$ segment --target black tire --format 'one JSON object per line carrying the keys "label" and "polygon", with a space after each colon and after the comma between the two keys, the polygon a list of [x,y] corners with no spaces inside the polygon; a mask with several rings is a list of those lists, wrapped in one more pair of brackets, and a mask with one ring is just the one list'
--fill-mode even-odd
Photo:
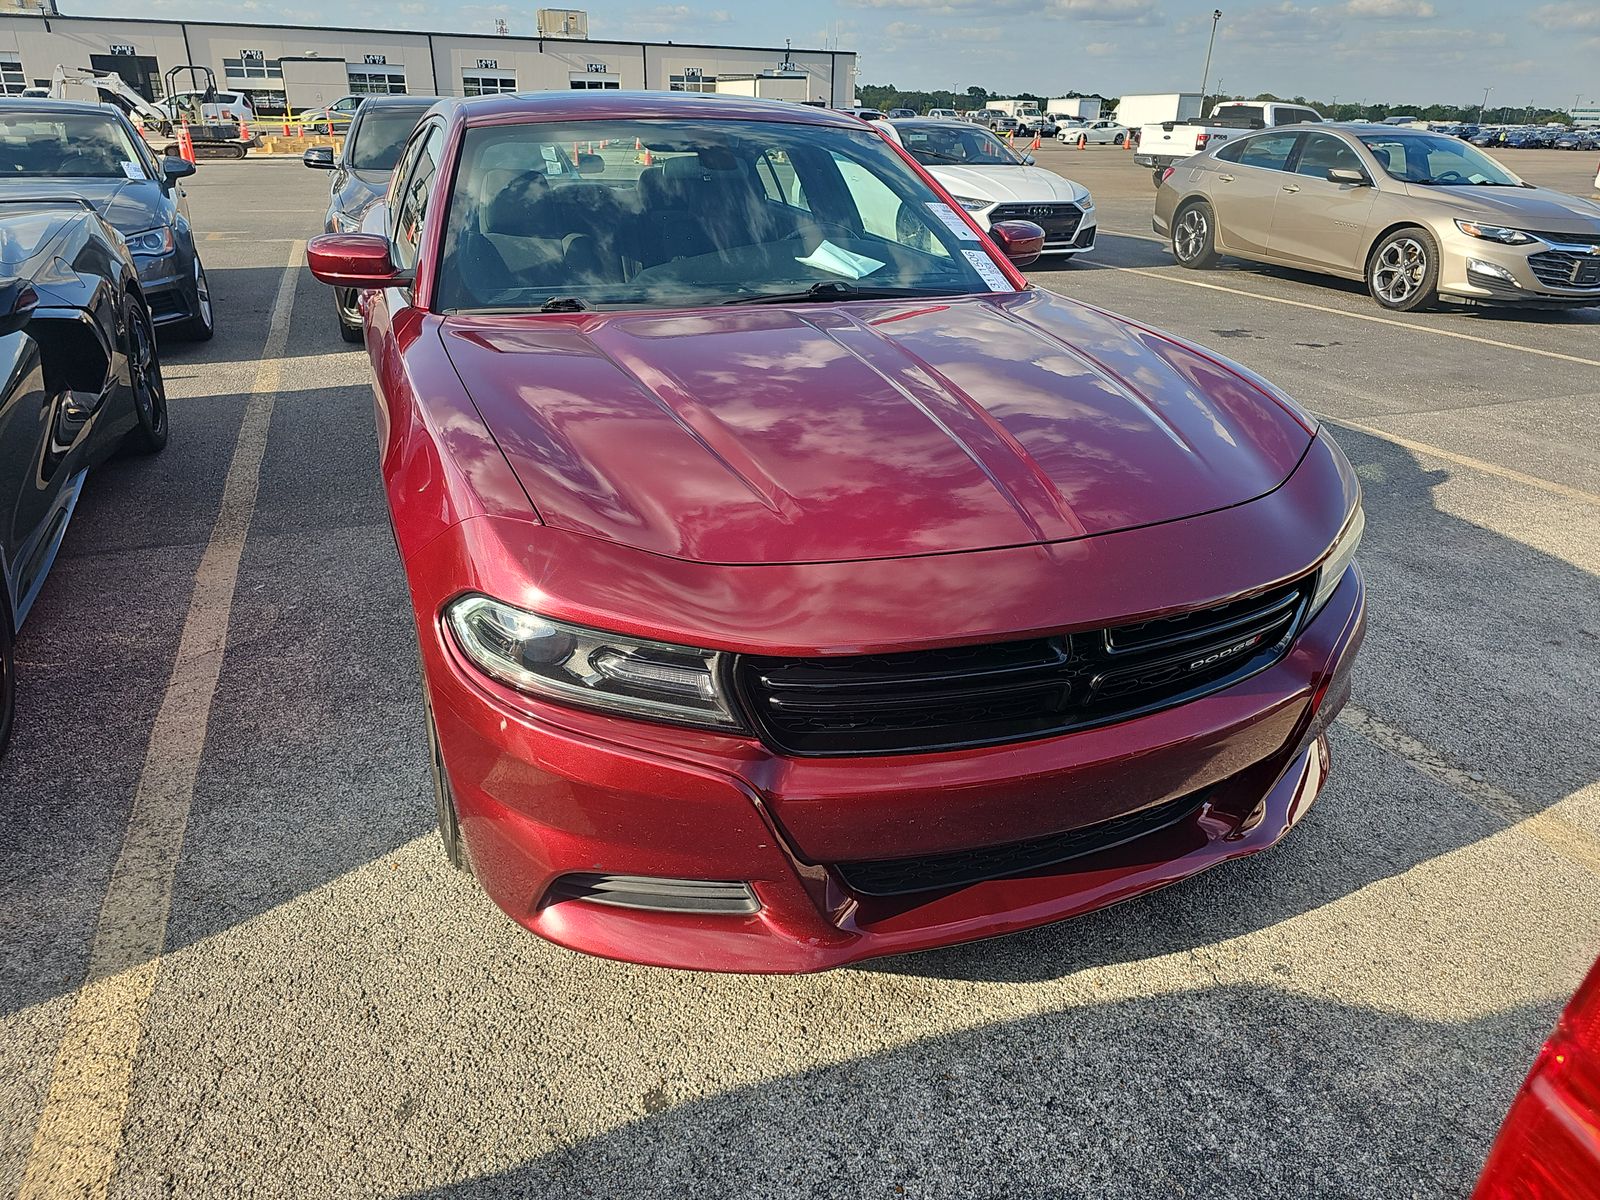
{"label": "black tire", "polygon": [[0,601],[0,758],[3,758],[9,743],[15,719],[16,695],[16,676],[14,638],[9,616],[4,604]]}
{"label": "black tire", "polygon": [[1374,246],[1367,260],[1366,277],[1369,293],[1380,306],[1393,311],[1411,312],[1429,310],[1437,305],[1440,256],[1437,244],[1431,234],[1421,227],[1409,226],[1393,231]]}
{"label": "black tire", "polygon": [[360,344],[364,339],[364,330],[356,308],[357,294],[354,289],[334,288],[335,311],[341,337],[347,343]]}
{"label": "black tire", "polygon": [[431,706],[427,710],[427,728],[431,769],[435,795],[437,822],[446,860],[456,869],[471,874],[471,869],[461,837],[458,817],[443,760]]}
{"label": "black tire", "polygon": [[174,334],[183,340],[193,342],[205,342],[211,340],[215,333],[214,310],[210,295],[208,279],[198,254],[194,258],[194,315],[173,327]]}
{"label": "black tire", "polygon": [[1201,200],[1194,200],[1185,204],[1174,214],[1171,237],[1171,247],[1179,265],[1189,269],[1207,269],[1216,265],[1221,256],[1216,250],[1215,235],[1215,214],[1208,202]]}
{"label": "black tire", "polygon": [[158,453],[166,446],[169,438],[169,423],[167,402],[154,329],[148,309],[140,298],[130,292],[125,296],[124,325],[126,330],[128,375],[136,424],[125,437],[123,445],[129,452],[148,455]]}
{"label": "black tire", "polygon": [[1125,135],[1117,134],[1113,140],[1113,144],[1118,147],[1122,147],[1125,143]]}

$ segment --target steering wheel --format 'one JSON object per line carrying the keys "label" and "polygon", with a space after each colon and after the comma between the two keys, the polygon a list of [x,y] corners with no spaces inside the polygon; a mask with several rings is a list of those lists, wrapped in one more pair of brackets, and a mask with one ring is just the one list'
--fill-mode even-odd
{"label": "steering wheel", "polygon": [[66,154],[57,164],[56,173],[63,175],[83,174],[92,176],[107,174],[105,161],[102,157],[79,152]]}
{"label": "steering wheel", "polygon": [[1453,183],[1457,182],[1464,183],[1469,182],[1466,176],[1460,172],[1455,170],[1450,170],[1433,177],[1437,182],[1448,183]]}
{"label": "steering wheel", "polygon": [[853,231],[842,225],[831,222],[815,222],[801,226],[782,240],[787,241],[805,241],[809,235],[815,234],[819,240],[853,239],[856,235]]}

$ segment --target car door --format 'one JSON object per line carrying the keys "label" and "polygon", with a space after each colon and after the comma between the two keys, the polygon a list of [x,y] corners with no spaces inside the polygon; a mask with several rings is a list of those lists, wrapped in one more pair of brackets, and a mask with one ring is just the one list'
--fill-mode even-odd
{"label": "car door", "polygon": [[1366,233],[1377,193],[1370,184],[1334,183],[1326,177],[1330,169],[1357,170],[1371,177],[1354,148],[1346,140],[1326,132],[1305,133],[1288,175],[1282,180],[1274,212],[1269,248],[1275,258],[1314,269],[1359,275],[1367,242]]}
{"label": "car door", "polygon": [[1269,257],[1274,212],[1288,177],[1289,162],[1301,135],[1288,131],[1260,133],[1226,144],[1217,152],[1210,182],[1220,248],[1249,257]]}

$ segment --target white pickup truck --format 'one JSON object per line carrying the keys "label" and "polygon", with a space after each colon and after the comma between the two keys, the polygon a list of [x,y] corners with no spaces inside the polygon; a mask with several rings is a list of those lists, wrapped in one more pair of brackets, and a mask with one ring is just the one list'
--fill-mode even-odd
{"label": "white pickup truck", "polygon": [[1214,144],[1256,129],[1324,120],[1321,114],[1306,106],[1289,103],[1253,101],[1231,101],[1218,104],[1208,120],[1149,123],[1140,128],[1134,158],[1135,163],[1152,169],[1154,184],[1159,187],[1166,168],[1207,149]]}

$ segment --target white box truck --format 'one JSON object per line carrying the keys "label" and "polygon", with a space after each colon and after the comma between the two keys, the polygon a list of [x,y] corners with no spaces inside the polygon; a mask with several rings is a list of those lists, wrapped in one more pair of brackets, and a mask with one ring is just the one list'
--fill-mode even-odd
{"label": "white box truck", "polygon": [[1045,108],[1046,113],[1058,118],[1075,118],[1086,123],[1097,119],[1101,116],[1102,100],[1098,97],[1072,97],[1049,100]]}
{"label": "white box truck", "polygon": [[1148,124],[1187,121],[1201,116],[1203,98],[1200,93],[1135,94],[1120,98],[1115,115],[1117,122],[1131,130],[1137,130]]}

